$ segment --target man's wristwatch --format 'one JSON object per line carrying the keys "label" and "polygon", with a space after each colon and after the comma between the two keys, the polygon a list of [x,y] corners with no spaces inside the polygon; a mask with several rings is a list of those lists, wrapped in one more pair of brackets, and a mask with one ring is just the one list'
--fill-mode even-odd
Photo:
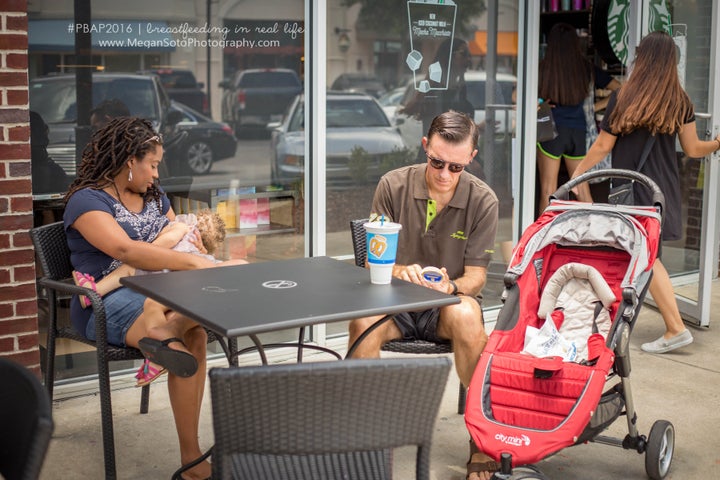
{"label": "man's wristwatch", "polygon": [[452,291],[449,293],[452,295],[457,295],[458,291],[458,289],[457,285],[453,280],[449,280],[450,285],[452,286]]}

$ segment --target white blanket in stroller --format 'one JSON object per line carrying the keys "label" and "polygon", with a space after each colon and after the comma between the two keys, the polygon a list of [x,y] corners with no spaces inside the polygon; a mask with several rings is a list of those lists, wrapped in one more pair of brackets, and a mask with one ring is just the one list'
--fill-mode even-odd
{"label": "white blanket in stroller", "polygon": [[578,351],[573,361],[580,362],[587,360],[587,340],[593,332],[593,320],[597,302],[601,302],[603,307],[595,320],[599,333],[606,339],[611,326],[611,320],[608,308],[617,300],[614,293],[598,270],[591,266],[579,263],[568,263],[559,268],[547,282],[541,297],[538,312],[538,318],[547,318],[554,310],[563,309],[564,319],[557,332],[568,342],[573,343]]}

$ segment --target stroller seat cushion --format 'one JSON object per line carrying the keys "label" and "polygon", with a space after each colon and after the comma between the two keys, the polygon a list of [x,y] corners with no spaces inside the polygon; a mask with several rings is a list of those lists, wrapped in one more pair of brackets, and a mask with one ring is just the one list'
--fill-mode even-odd
{"label": "stroller seat cushion", "polygon": [[[594,318],[599,332],[606,339],[611,327],[611,318],[608,310],[616,301],[615,295],[599,271],[592,266],[579,263],[568,263],[559,268],[548,281],[541,296],[538,312],[538,317],[543,318],[557,309],[563,309],[564,319],[558,330],[559,334],[566,340],[575,344],[577,351],[576,362],[587,360],[587,340],[593,332],[593,320]],[[596,303],[601,301],[603,308],[595,319]]]}

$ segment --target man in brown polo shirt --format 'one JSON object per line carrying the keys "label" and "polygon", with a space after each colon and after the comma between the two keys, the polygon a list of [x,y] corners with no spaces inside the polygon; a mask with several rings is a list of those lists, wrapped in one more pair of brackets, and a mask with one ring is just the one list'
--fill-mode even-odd
{"label": "man in brown polo shirt", "polygon": [[[381,346],[391,340],[403,338],[422,339],[434,342],[452,341],[456,368],[460,381],[467,387],[487,340],[481,309],[481,291],[486,282],[487,268],[493,251],[498,220],[498,199],[489,186],[464,170],[477,153],[478,127],[467,115],[450,110],[435,117],[422,141],[428,163],[399,168],[384,175],[377,186],[373,201],[371,219],[384,214],[385,219],[403,225],[399,235],[397,258],[393,271],[395,277],[460,297],[461,303],[425,311],[399,314],[375,330],[358,345],[353,358],[378,358]],[[371,325],[382,316],[352,320],[349,327],[349,342],[350,346]],[[439,283],[430,283],[423,279],[420,271],[428,265],[442,269],[443,277]]]}

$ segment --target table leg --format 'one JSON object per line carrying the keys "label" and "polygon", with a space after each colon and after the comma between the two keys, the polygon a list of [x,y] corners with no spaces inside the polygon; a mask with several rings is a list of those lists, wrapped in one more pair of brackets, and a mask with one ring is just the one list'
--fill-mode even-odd
{"label": "table leg", "polygon": [[369,334],[381,325],[394,317],[394,313],[390,315],[387,315],[378,320],[361,334],[352,345],[348,350],[346,354],[345,359],[351,358],[357,347]]}

